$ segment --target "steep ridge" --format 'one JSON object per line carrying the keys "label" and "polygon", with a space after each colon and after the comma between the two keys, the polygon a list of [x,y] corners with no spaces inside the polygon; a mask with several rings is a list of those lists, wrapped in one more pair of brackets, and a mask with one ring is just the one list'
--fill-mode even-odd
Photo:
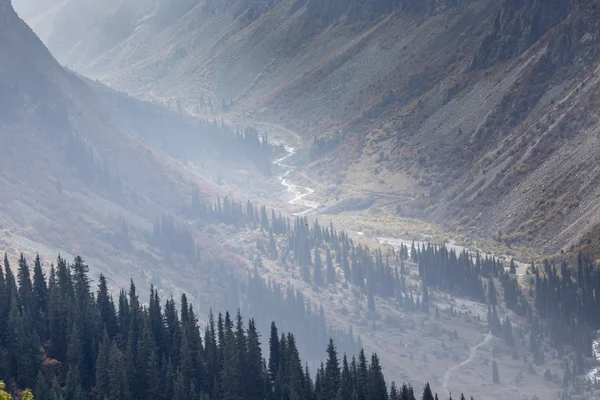
{"label": "steep ridge", "polygon": [[[231,113],[246,121],[260,120],[280,124],[301,133],[309,144],[316,138],[311,153],[317,156],[307,172],[323,176],[341,202],[349,195],[346,184],[379,193],[404,195],[398,202],[406,215],[456,222],[463,232],[497,238],[506,243],[531,243],[547,254],[579,245],[598,222],[592,216],[596,206],[594,154],[596,115],[581,109],[594,101],[597,26],[595,22],[598,6],[592,1],[555,0],[543,4],[537,0],[395,2],[380,0],[346,2],[282,1],[261,2],[249,0],[219,2],[207,1],[177,3],[165,14],[159,2],[126,3],[137,14],[111,11],[110,21],[123,17],[127,22],[115,42],[105,43],[102,23],[77,44],[86,51],[56,49],[57,58],[84,73],[142,98],[179,99],[188,111],[209,115]],[[67,35],[55,25],[54,41]],[[575,171],[588,178],[582,183],[570,175]]]}
{"label": "steep ridge", "polygon": [[[4,248],[17,252],[45,249],[43,256],[52,260],[59,252],[65,255],[80,253],[113,281],[125,282],[131,277],[153,281],[164,290],[178,292],[187,285],[185,278],[173,274],[163,265],[161,254],[146,245],[146,235],[151,232],[153,222],[164,213],[175,212],[188,203],[194,189],[208,195],[218,192],[212,185],[191,174],[177,161],[154,149],[124,129],[84,82],[62,69],[31,30],[19,19],[8,1],[2,1],[0,16],[0,57],[4,60],[0,66],[0,123],[2,156],[0,160],[2,209],[0,216],[2,232],[0,239]],[[213,243],[216,253],[220,247]]]}

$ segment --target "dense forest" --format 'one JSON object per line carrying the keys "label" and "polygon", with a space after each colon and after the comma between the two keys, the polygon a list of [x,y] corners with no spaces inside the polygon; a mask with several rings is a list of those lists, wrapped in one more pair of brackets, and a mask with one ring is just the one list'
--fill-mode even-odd
{"label": "dense forest", "polygon": [[[367,311],[376,312],[375,296],[395,301],[397,306],[409,311],[429,312],[431,303],[429,292],[433,289],[468,298],[488,305],[488,324],[491,332],[516,349],[516,337],[509,316],[501,316],[500,307],[526,319],[525,330],[519,328],[518,335],[522,343],[527,343],[535,364],[544,365],[544,343],[548,343],[556,352],[552,356],[565,357],[565,378],[568,382],[574,374],[581,375],[585,373],[588,359],[592,357],[592,342],[595,330],[600,329],[600,320],[597,313],[600,289],[600,274],[592,261],[580,253],[577,267],[571,267],[564,262],[559,268],[545,260],[542,269],[533,264],[527,269],[524,289],[518,278],[514,261],[506,265],[496,258],[465,250],[459,252],[444,245],[425,244],[400,247],[384,254],[381,249],[373,250],[362,244],[354,242],[347,233],[335,229],[333,225],[323,226],[316,220],[310,223],[306,217],[297,217],[293,220],[248,202],[244,204],[224,198],[211,203],[203,200],[199,194],[194,194],[188,213],[207,221],[261,230],[264,238],[257,241],[257,249],[267,258],[292,268],[300,278],[316,287],[332,285],[353,286],[367,299]],[[407,284],[409,264],[416,268],[421,283],[418,289]]]}
{"label": "dense forest", "polygon": [[[394,400],[416,400],[415,390],[409,385],[386,384],[378,357],[374,353],[369,359],[363,350],[351,358],[340,354],[331,339],[325,351],[326,359],[314,374],[302,363],[294,334],[280,332],[272,322],[268,340],[268,356],[263,356],[263,346],[253,318],[245,324],[239,310],[234,317],[228,312],[215,316],[211,313],[204,331],[200,329],[194,308],[183,294],[177,306],[172,297],[162,304],[157,291],[151,286],[148,303],[144,305],[138,297],[135,284],[131,282],[128,292],[121,290],[115,302],[104,278],[101,274],[95,291],[88,273],[88,267],[79,256],[71,264],[58,256],[56,266],[52,265],[47,279],[44,273],[39,256],[35,260],[32,272],[26,258],[20,255],[16,278],[6,256],[0,274],[0,360],[0,399],[10,399],[10,392],[25,400],[32,399],[32,392],[39,400],[122,399],[130,400],[141,399],[246,399],[325,400],[335,399]],[[422,400],[436,400],[428,383],[423,390]]]}
{"label": "dense forest", "polygon": [[[142,101],[120,92],[114,91],[96,82],[89,81],[90,86],[99,97],[127,127],[141,137],[151,142],[164,151],[179,159],[187,161],[202,162],[205,157],[214,157],[217,153],[221,162],[230,161],[247,161],[262,173],[268,176],[271,172],[271,156],[285,152],[283,146],[269,142],[267,135],[260,135],[256,129],[249,127],[239,130],[221,121],[201,121],[188,115],[179,101],[174,104]],[[213,106],[210,100],[200,96],[195,112],[208,107],[212,110]]]}

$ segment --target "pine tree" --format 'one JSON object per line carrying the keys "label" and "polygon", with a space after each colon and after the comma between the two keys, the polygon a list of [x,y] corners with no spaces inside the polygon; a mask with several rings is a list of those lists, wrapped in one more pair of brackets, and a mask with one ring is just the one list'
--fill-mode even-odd
{"label": "pine tree", "polygon": [[392,381],[390,389],[389,400],[401,400],[400,393],[399,393],[395,382],[393,381]]}
{"label": "pine tree", "polygon": [[427,384],[425,385],[422,397],[422,400],[434,400],[434,397],[430,387],[429,383],[425,383]]}
{"label": "pine tree", "polygon": [[331,285],[335,285],[336,283],[336,273],[333,265],[333,261],[330,250],[331,249],[327,248],[326,253],[326,271],[327,283]]}
{"label": "pine tree", "polygon": [[36,257],[34,267],[33,287],[34,299],[34,309],[38,316],[44,316],[47,312],[47,286],[45,277],[42,270],[41,262],[39,254]]}
{"label": "pine tree", "polygon": [[38,374],[34,390],[36,395],[35,394],[35,398],[39,400],[52,400],[52,393],[47,383],[43,373],[40,371]]}
{"label": "pine tree", "polygon": [[494,282],[492,278],[490,278],[488,286],[488,296],[489,304],[493,306],[497,306],[497,293]]}
{"label": "pine tree", "polygon": [[571,378],[571,371],[569,366],[569,362],[565,362],[565,366],[563,378],[563,387],[566,388],[567,388],[570,382]]}
{"label": "pine tree", "polygon": [[328,356],[325,369],[324,384],[324,394],[325,398],[330,399],[335,399],[337,393],[339,388],[340,380],[340,371],[339,364],[337,356],[337,350],[331,338],[327,347],[327,352]]}
{"label": "pine tree", "polygon": [[246,365],[244,369],[245,375],[247,400],[260,400],[264,399],[266,395],[265,388],[265,376],[263,375],[262,356],[259,335],[256,328],[254,319],[251,319],[248,324],[247,337],[247,358]]}
{"label": "pine tree", "polygon": [[280,355],[279,353],[280,345],[277,327],[273,321],[271,327],[269,343],[269,370],[271,382],[274,383],[277,375],[278,368],[280,364]]}
{"label": "pine tree", "polygon": [[96,372],[96,398],[103,400],[109,397],[110,393],[109,365],[111,348],[110,347],[110,341],[108,335],[105,329],[102,340],[100,343],[98,351],[98,355],[95,368]]}
{"label": "pine tree", "polygon": [[17,306],[18,301],[14,292],[11,302],[11,309],[8,321],[9,336],[8,345],[12,352],[12,367],[16,374],[16,382],[19,387],[33,387],[36,381],[37,375],[41,367],[41,363],[40,344],[32,321],[28,313],[22,313]]}
{"label": "pine tree", "polygon": [[24,312],[30,313],[31,316],[34,305],[33,292],[33,288],[31,280],[29,267],[27,262],[23,254],[21,254],[19,259],[18,278],[18,283],[19,287],[18,292],[20,304]]}
{"label": "pine tree", "polygon": [[428,313],[429,311],[429,301],[430,303],[428,287],[423,280],[422,286],[423,296],[423,298],[421,304],[421,308],[423,312]]}
{"label": "pine tree", "polygon": [[[101,324],[110,338],[115,336],[118,328],[117,323],[117,317],[115,308],[109,293],[106,279],[104,275],[100,273],[96,302],[100,316]],[[106,349],[108,354],[109,349]]]}
{"label": "pine tree", "polygon": [[322,261],[320,256],[320,252],[318,248],[315,248],[314,253],[313,271],[313,275],[314,283],[318,286],[322,286],[324,285],[324,281],[322,271]]}
{"label": "pine tree", "polygon": [[111,345],[109,361],[109,371],[110,393],[109,400],[131,400],[131,394],[129,388],[127,377],[128,376],[125,363],[125,359],[122,352],[118,348],[116,342]]}
{"label": "pine tree", "polygon": [[337,392],[341,399],[348,399],[351,397],[353,389],[353,380],[347,359],[346,353],[344,354],[342,364],[341,380],[340,385],[340,390]]}
{"label": "pine tree", "polygon": [[367,307],[370,312],[375,312],[376,309],[374,296],[373,295],[373,291],[370,289],[369,288],[368,295],[368,303]]}
{"label": "pine tree", "polygon": [[500,381],[498,367],[496,361],[494,359],[492,366],[493,383],[499,383]]}
{"label": "pine tree", "polygon": [[368,380],[367,385],[367,391],[369,399],[376,400],[387,400],[388,396],[385,380],[383,376],[382,370],[380,365],[378,356],[376,354],[372,354],[371,360]]}

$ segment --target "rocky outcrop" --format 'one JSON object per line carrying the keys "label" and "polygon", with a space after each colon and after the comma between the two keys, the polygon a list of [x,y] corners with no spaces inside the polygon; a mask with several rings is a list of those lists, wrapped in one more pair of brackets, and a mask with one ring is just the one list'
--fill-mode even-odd
{"label": "rocky outcrop", "polygon": [[502,0],[502,5],[495,18],[491,34],[484,39],[478,51],[474,54],[471,69],[482,69],[487,68],[499,62],[505,61],[519,55],[533,44],[552,28],[566,19],[579,0]]}

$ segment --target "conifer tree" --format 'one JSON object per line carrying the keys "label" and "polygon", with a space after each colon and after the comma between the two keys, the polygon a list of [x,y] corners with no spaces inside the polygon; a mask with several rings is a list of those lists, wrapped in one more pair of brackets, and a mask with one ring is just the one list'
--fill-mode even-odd
{"label": "conifer tree", "polygon": [[384,379],[378,356],[376,354],[372,354],[369,372],[369,376],[367,386],[367,392],[369,399],[374,400],[388,400],[388,395],[386,387],[385,379]]}
{"label": "conifer tree", "polygon": [[109,364],[110,358],[110,342],[107,331],[104,330],[103,338],[99,345],[98,355],[95,368],[96,372],[95,380],[96,382],[95,386],[97,398],[104,400],[110,396]]}
{"label": "conifer tree", "polygon": [[493,382],[495,383],[499,383],[500,381],[498,367],[496,361],[494,360],[492,364],[492,370]]}
{"label": "conifer tree", "polygon": [[326,271],[327,283],[331,285],[335,285],[336,283],[336,273],[333,265],[333,261],[330,250],[328,247],[326,250]]}
{"label": "conifer tree", "polygon": [[368,302],[367,309],[372,312],[375,312],[376,307],[375,306],[375,301],[372,290],[370,289],[369,288],[368,297]]}
{"label": "conifer tree", "polygon": [[434,397],[430,387],[429,383],[425,383],[427,384],[425,385],[422,397],[422,400],[434,400]]}
{"label": "conifer tree", "polygon": [[28,313],[31,317],[34,305],[33,292],[33,288],[31,279],[30,274],[30,270],[27,261],[22,253],[21,254],[19,259],[18,276],[18,293],[21,307],[23,311]]}
{"label": "conifer tree", "polygon": [[36,257],[34,267],[33,287],[34,299],[34,309],[36,314],[36,318],[44,317],[47,312],[47,287],[46,280],[44,274],[42,270],[41,262],[39,254]]}
{"label": "conifer tree", "polygon": [[339,364],[337,356],[337,350],[331,338],[327,347],[327,352],[328,356],[325,369],[324,382],[323,390],[325,398],[332,399],[336,397],[340,382],[340,371]]}
{"label": "conifer tree", "polygon": [[324,282],[322,270],[322,262],[320,254],[320,251],[316,248],[314,252],[313,272],[313,276],[314,282],[317,286],[323,286]]}
{"label": "conifer tree", "polygon": [[280,365],[280,357],[279,353],[280,345],[277,327],[273,321],[271,327],[269,342],[269,370],[271,382],[275,382],[276,377],[279,365]]}

